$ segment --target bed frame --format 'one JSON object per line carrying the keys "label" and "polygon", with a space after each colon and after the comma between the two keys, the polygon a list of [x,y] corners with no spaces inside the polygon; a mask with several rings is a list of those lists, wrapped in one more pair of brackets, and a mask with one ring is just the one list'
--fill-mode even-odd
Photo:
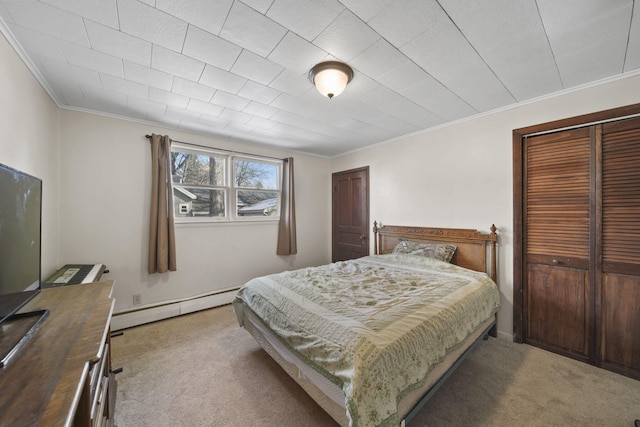
{"label": "bed frame", "polygon": [[[495,225],[491,226],[489,234],[470,229],[461,229],[382,225],[374,222],[373,228],[375,248],[374,255],[390,253],[400,240],[410,240],[422,243],[452,243],[458,247],[451,262],[462,267],[486,273],[497,283],[496,256],[497,233]],[[450,359],[443,362],[439,368],[434,369],[433,378],[424,388],[415,390],[405,397],[407,406],[401,410],[399,405],[400,426],[403,427],[413,419],[427,402],[431,398],[463,361],[483,339],[487,339],[489,335],[496,336],[496,319],[492,318],[470,336],[465,344],[454,353],[449,355]],[[276,350],[274,346],[277,340],[269,336],[268,331],[259,331],[266,326],[246,307],[250,321],[245,323],[245,327],[274,360],[327,412],[343,426],[346,418],[341,409],[301,373],[298,367],[292,361],[292,357]]]}

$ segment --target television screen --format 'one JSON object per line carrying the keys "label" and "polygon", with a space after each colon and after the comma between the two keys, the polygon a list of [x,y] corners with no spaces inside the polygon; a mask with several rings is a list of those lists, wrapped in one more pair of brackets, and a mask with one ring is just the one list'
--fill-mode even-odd
{"label": "television screen", "polygon": [[30,299],[40,291],[41,224],[41,214],[42,180],[4,165],[0,164],[0,323],[18,310]]}

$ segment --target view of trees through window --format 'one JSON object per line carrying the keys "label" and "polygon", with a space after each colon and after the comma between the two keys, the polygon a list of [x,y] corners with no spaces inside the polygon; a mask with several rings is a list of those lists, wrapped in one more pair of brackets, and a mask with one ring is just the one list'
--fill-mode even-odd
{"label": "view of trees through window", "polygon": [[[174,195],[174,209],[176,218],[196,218],[241,219],[241,217],[279,217],[280,177],[281,163],[257,158],[234,157],[230,155],[202,151],[174,149],[171,159]],[[232,207],[233,212],[229,212],[228,207]]]}

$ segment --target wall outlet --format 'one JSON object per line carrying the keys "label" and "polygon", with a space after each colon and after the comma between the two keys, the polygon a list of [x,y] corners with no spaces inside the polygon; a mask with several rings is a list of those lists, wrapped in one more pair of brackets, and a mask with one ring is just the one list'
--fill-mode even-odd
{"label": "wall outlet", "polygon": [[141,303],[141,295],[139,294],[134,294],[133,297],[133,305],[140,305]]}

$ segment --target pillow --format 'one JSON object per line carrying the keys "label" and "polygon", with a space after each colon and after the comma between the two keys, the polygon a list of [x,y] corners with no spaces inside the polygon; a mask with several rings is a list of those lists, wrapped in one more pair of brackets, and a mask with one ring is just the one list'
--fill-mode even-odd
{"label": "pillow", "polygon": [[425,243],[423,244],[408,240],[401,240],[393,249],[392,253],[397,253],[410,254],[427,257],[446,262],[451,262],[457,248],[457,245],[449,244]]}
{"label": "pillow", "polygon": [[394,253],[407,254],[411,252],[417,244],[418,243],[413,241],[402,239],[400,239],[399,243],[393,248],[392,253]]}
{"label": "pillow", "polygon": [[411,252],[413,254],[423,256],[450,263],[455,253],[457,246],[452,244],[417,244]]}

